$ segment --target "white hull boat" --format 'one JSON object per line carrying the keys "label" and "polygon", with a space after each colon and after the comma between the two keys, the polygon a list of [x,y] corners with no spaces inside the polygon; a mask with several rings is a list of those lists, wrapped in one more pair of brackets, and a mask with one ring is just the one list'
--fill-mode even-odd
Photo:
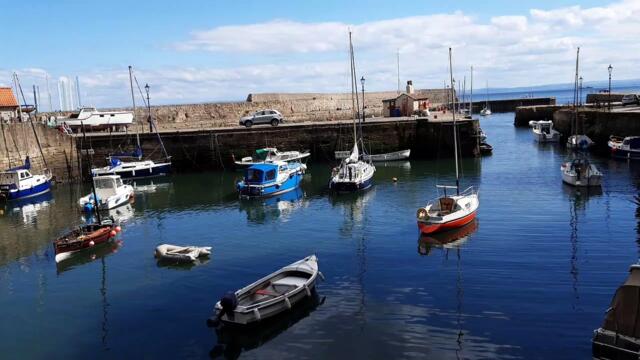
{"label": "white hull boat", "polygon": [[337,192],[353,192],[369,188],[373,183],[373,179],[376,169],[374,165],[369,162],[359,160],[360,157],[357,145],[354,145],[354,149],[352,151],[350,156],[342,161],[340,165],[333,170],[331,179],[329,185],[330,189]]}
{"label": "white hull boat", "polygon": [[118,175],[125,179],[136,178],[142,178],[160,176],[164,176],[170,173],[171,169],[171,162],[157,163],[151,160],[136,161],[128,162],[123,162],[115,158],[111,158],[111,165],[99,168],[92,169],[92,176],[114,175]]}
{"label": "white hull boat", "polygon": [[567,148],[571,149],[582,150],[586,150],[592,146],[594,145],[594,143],[588,136],[584,135],[573,135],[568,138],[567,143]]}
{"label": "white hull boat", "polygon": [[492,111],[489,109],[485,107],[486,108],[484,108],[480,111],[480,115],[483,116],[488,116],[492,114]]}
{"label": "white hull boat", "polygon": [[380,154],[374,154],[370,155],[366,154],[363,154],[363,159],[366,161],[380,162],[395,161],[399,161],[409,159],[411,150],[402,150],[395,152]]}
{"label": "white hull boat", "polygon": [[290,309],[297,303],[306,298],[312,296],[318,275],[322,276],[318,270],[318,259],[314,254],[303,259],[293,263],[233,293],[225,295],[215,306],[215,317],[208,322],[213,325],[221,321],[228,324],[241,325],[249,325],[273,317]]}
{"label": "white hull boat", "polygon": [[563,182],[573,186],[586,187],[593,186],[591,187],[601,186],[603,174],[597,169],[597,167],[585,159],[576,159],[572,161],[561,164],[561,169]]}
{"label": "white hull boat", "polygon": [[[134,198],[134,194],[133,187],[129,185],[123,184],[122,179],[116,175],[110,175],[106,176],[99,176],[93,178],[95,188],[98,199],[98,204],[99,210],[109,210],[132,202]],[[90,212],[90,211],[94,210],[94,195],[91,193],[79,199],[78,203],[80,207]]]}
{"label": "white hull boat", "polygon": [[179,263],[184,263],[193,262],[202,257],[208,257],[211,253],[211,247],[183,246],[179,246],[167,244],[163,244],[156,247],[155,252],[155,257],[161,260],[169,261]]}
{"label": "white hull boat", "polygon": [[56,120],[56,124],[59,126],[65,125],[73,129],[79,129],[83,127],[89,128],[97,130],[112,127],[118,128],[127,127],[133,123],[134,113],[130,111],[106,111],[104,112],[96,110],[96,108],[83,108],[77,113],[71,114],[71,116],[67,118],[61,118]]}
{"label": "white hull boat", "polygon": [[542,120],[544,121],[530,121],[529,124],[532,128],[532,134],[535,141],[542,142],[558,142],[560,139],[560,134],[557,130],[553,129],[553,121]]}

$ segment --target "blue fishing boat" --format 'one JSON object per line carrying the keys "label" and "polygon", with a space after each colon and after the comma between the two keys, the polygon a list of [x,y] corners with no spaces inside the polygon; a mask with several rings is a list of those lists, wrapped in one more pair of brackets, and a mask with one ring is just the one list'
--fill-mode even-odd
{"label": "blue fishing boat", "polygon": [[298,188],[306,170],[306,165],[296,162],[287,162],[279,161],[271,163],[255,164],[245,170],[244,179],[237,183],[237,189],[241,197],[250,198],[272,196],[285,193]]}
{"label": "blue fishing boat", "polygon": [[12,168],[6,171],[0,172],[0,201],[9,201],[33,197],[37,196],[50,191],[51,185],[51,177],[50,173],[42,175],[32,175],[30,171],[30,161],[28,156],[25,161],[24,165]]}

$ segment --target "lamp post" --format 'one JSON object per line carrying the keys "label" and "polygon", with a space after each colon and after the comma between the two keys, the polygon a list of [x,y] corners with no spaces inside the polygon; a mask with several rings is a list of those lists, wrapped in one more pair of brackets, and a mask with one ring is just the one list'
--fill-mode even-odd
{"label": "lamp post", "polygon": [[150,105],[150,100],[149,91],[150,87],[147,82],[147,84],[145,86],[147,101],[148,119],[147,118],[149,125],[149,131],[150,133],[153,132],[153,128],[151,116]]}
{"label": "lamp post", "polygon": [[608,100],[608,110],[611,111],[611,79],[613,66],[612,68],[611,63],[608,67],[609,81]]}
{"label": "lamp post", "polygon": [[362,122],[365,122],[365,91],[364,86],[365,82],[365,78],[362,76],[360,80],[361,81],[362,91]]}
{"label": "lamp post", "polygon": [[581,75],[579,78],[579,82],[578,99],[578,106],[581,106],[582,104],[582,88],[583,78]]}

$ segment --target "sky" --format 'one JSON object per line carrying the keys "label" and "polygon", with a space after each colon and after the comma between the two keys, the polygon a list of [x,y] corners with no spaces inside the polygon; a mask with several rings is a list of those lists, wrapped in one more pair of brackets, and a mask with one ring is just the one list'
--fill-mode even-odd
{"label": "sky", "polygon": [[46,82],[48,78],[53,109],[60,108],[58,93],[60,80],[73,84],[77,75],[83,106],[116,107],[131,105],[127,66],[132,65],[141,87],[149,83],[151,104],[170,104],[244,100],[249,93],[280,92],[349,92],[348,29],[352,30],[358,77],[365,76],[367,90],[377,91],[397,89],[397,59],[399,54],[401,83],[412,80],[416,88],[441,88],[448,75],[448,47],[453,49],[454,78],[462,80],[474,66],[474,87],[520,87],[574,82],[576,48],[580,47],[581,74],[586,82],[608,79],[607,66],[613,65],[613,79],[640,79],[640,0],[610,1],[450,1],[308,0],[175,1],[157,0],[152,2],[111,0],[107,2],[51,0],[12,1],[0,0],[1,17],[5,30],[0,33],[0,86],[12,85],[12,73],[17,73],[28,103],[32,103],[31,87],[39,86],[42,110],[48,110]]}

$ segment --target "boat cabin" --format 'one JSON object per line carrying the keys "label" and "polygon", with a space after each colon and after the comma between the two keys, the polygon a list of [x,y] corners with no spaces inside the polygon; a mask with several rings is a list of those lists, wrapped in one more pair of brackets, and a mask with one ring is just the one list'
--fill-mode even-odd
{"label": "boat cabin", "polygon": [[631,150],[640,150],[640,137],[634,137],[636,136],[632,137],[625,137],[622,143],[623,148],[625,148]]}
{"label": "boat cabin", "polygon": [[72,113],[69,117],[69,119],[86,119],[90,117],[93,113],[97,112],[97,109],[94,107],[85,107],[80,109],[80,111],[76,113]]}
{"label": "boat cabin", "polygon": [[245,174],[244,180],[246,184],[250,184],[255,185],[275,182],[277,179],[279,171],[285,170],[287,164],[271,163],[265,163],[263,164],[257,164],[253,165],[246,169]]}
{"label": "boat cabin", "polygon": [[97,176],[93,178],[95,189],[99,199],[106,199],[117,194],[117,189],[123,185],[121,177],[117,175],[107,175],[105,176]]}
{"label": "boat cabin", "polygon": [[552,124],[553,126],[552,122],[548,121],[540,121],[533,127],[536,128],[540,133],[547,134],[551,134]]}
{"label": "boat cabin", "polygon": [[25,182],[33,177],[29,171],[25,169],[20,169],[16,170],[12,170],[3,172],[0,173],[0,189],[20,189],[20,182]]}

